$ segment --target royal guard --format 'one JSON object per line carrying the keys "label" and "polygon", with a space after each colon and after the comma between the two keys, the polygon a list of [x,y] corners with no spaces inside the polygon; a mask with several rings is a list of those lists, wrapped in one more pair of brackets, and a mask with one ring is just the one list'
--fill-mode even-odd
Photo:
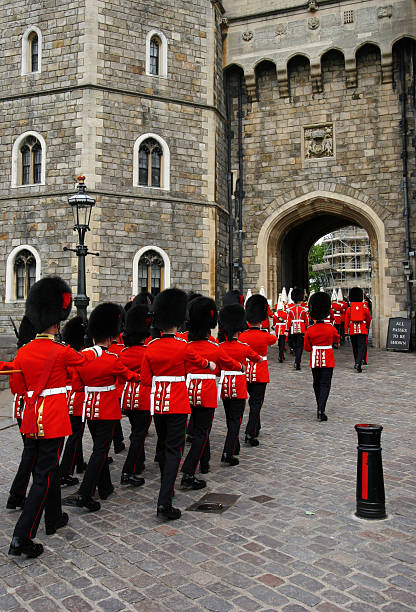
{"label": "royal guard", "polygon": [[[333,312],[333,324],[339,335],[341,333],[341,329],[342,313],[343,308],[342,304],[338,302],[338,297],[337,293],[334,288],[332,292],[331,301],[331,308]],[[338,347],[338,345],[335,346]]]}
{"label": "royal guard", "polygon": [[[223,307],[236,304],[244,307],[244,296],[237,290],[232,290],[227,292],[224,296],[223,301]],[[218,334],[217,341],[220,343],[224,342],[226,339],[220,325],[218,329]],[[243,329],[247,329],[247,324],[245,320],[243,324]]]}
{"label": "royal guard", "polygon": [[257,438],[260,426],[260,413],[264,400],[267,382],[270,382],[267,360],[267,353],[268,347],[276,343],[277,339],[276,335],[270,333],[265,329],[261,329],[261,323],[264,319],[264,315],[268,312],[269,306],[265,297],[259,294],[250,297],[245,306],[247,320],[250,325],[249,329],[239,335],[239,341],[246,344],[261,357],[260,363],[249,362],[246,373],[247,383],[247,389],[249,397],[248,403],[250,408],[248,421],[246,426],[245,435],[245,442],[252,446],[258,446],[259,442]]}
{"label": "royal guard", "polygon": [[188,394],[191,407],[193,422],[193,434],[191,447],[181,469],[183,473],[181,484],[182,488],[189,489],[200,489],[206,486],[205,480],[195,478],[195,473],[199,462],[202,473],[207,473],[209,469],[210,451],[209,436],[217,403],[216,375],[226,371],[245,370],[244,364],[228,356],[217,343],[212,341],[210,332],[217,324],[217,309],[214,301],[206,297],[200,297],[192,301],[189,310],[189,318],[188,325],[189,329],[188,340],[190,346],[194,352],[204,358],[217,364],[216,372],[207,373],[205,369],[191,365],[188,370],[187,377]]}
{"label": "royal guard", "polygon": [[366,355],[368,332],[371,321],[371,316],[369,308],[363,303],[363,290],[358,287],[353,287],[349,293],[349,299],[350,305],[346,312],[345,319],[345,331],[350,337],[353,350],[354,360],[354,368],[358,373],[362,373],[362,365]]}
{"label": "royal guard", "polygon": [[[239,465],[239,459],[235,456],[239,451],[239,434],[247,397],[247,382],[245,372],[238,370],[222,372],[220,381],[221,389],[221,397],[223,402],[227,426],[227,433],[222,455],[221,461],[231,466]],[[263,359],[249,345],[239,341],[240,332],[246,328],[246,321],[244,307],[238,304],[232,304],[224,307],[219,314],[219,326],[222,330],[226,339],[220,345],[226,354],[245,366],[248,361],[259,364]]]}
{"label": "royal guard", "polygon": [[33,481],[20,517],[17,522],[8,554],[19,556],[23,553],[30,557],[36,557],[43,553],[43,545],[33,542],[44,508],[46,533],[53,534],[68,523],[68,515],[62,512],[59,479],[59,460],[65,436],[72,434],[66,398],[67,368],[81,366],[96,359],[103,351],[97,346],[80,353],[56,341],[59,323],[68,317],[72,304],[71,290],[65,281],[58,277],[46,277],[35,283],[30,289],[26,303],[26,314],[37,332],[36,338],[24,346],[19,350],[13,363],[15,369],[22,371],[14,375],[19,394],[25,394],[25,406],[21,426],[21,433],[25,435],[25,452],[31,455],[33,464]]}
{"label": "royal guard", "polygon": [[304,343],[304,335],[306,331],[308,323],[308,314],[306,309],[301,304],[303,297],[303,290],[296,287],[291,290],[291,298],[294,303],[289,305],[288,310],[288,317],[289,341],[295,353],[294,370],[301,370],[301,360]]}
{"label": "royal guard", "polygon": [[337,295],[337,301],[341,306],[341,313],[340,336],[341,339],[340,342],[342,345],[345,341],[345,316],[348,305],[346,301],[344,300],[343,295],[341,288],[339,288]]}
{"label": "royal guard", "polygon": [[87,334],[101,347],[102,353],[100,361],[95,364],[89,364],[79,368],[72,378],[72,391],[84,391],[83,413],[82,418],[87,421],[93,442],[93,449],[81,484],[78,491],[75,495],[65,498],[64,504],[87,508],[90,512],[99,510],[101,506],[99,502],[93,499],[97,487],[100,499],[107,499],[114,491],[107,459],[116,424],[121,420],[121,412],[116,383],[120,380],[127,381],[139,381],[138,374],[127,369],[116,354],[110,352],[109,348],[115,339],[119,336],[122,317],[122,309],[118,304],[110,303],[104,303],[98,305],[91,313],[88,323]]}
{"label": "royal guard", "polygon": [[[72,476],[76,465],[83,471],[85,470],[82,445],[82,441],[85,425],[82,419],[82,411],[84,396],[84,391],[73,391],[72,386],[72,378],[76,371],[73,367],[68,373],[67,396],[68,406],[72,430],[72,434],[67,438],[60,465],[60,482],[61,486],[72,486],[79,483],[78,478]],[[66,323],[62,331],[62,338],[64,342],[79,352],[85,347],[85,338],[86,328],[83,319],[79,316],[75,316]]]}
{"label": "royal guard", "polygon": [[[120,328],[120,333],[118,337],[114,339],[109,348],[109,352],[113,353],[119,356],[125,347],[123,340],[123,335],[124,323],[126,315],[126,310],[123,308],[122,313]],[[113,440],[114,453],[117,454],[121,453],[126,447],[124,441],[124,436],[120,420],[116,423]],[[121,391],[122,387],[121,385],[119,399],[121,399]]]}
{"label": "royal guard", "polygon": [[153,322],[155,326],[161,333],[161,337],[155,339],[147,344],[142,363],[140,380],[139,403],[150,407],[150,411],[153,416],[158,437],[157,456],[161,473],[161,483],[157,505],[157,516],[161,519],[175,520],[180,518],[182,512],[171,505],[174,492],[174,486],[181,459],[185,439],[187,418],[191,412],[186,383],[186,374],[193,365],[208,373],[216,370],[216,364],[196,354],[188,343],[176,336],[178,329],[185,321],[187,304],[186,293],[174,287],[163,291],[157,295],[152,306]]}
{"label": "royal guard", "polygon": [[317,406],[317,417],[319,421],[327,421],[327,416],[325,412],[326,405],[330,390],[333,371],[335,364],[334,360],[333,345],[338,343],[340,338],[338,333],[334,326],[325,322],[331,308],[331,301],[329,295],[323,292],[319,292],[312,295],[309,302],[309,311],[314,324],[309,327],[306,331],[304,341],[304,346],[305,350],[311,353],[310,362],[313,378],[313,385]]}
{"label": "royal guard", "polygon": [[[139,396],[140,382],[124,382],[121,400],[122,413],[128,417],[131,426],[130,445],[124,465],[122,469],[121,480],[121,485],[130,485],[135,487],[142,486],[145,481],[139,475],[144,471],[145,457],[144,445],[151,421],[150,410],[140,405]],[[141,365],[145,349],[144,342],[149,335],[150,321],[149,305],[137,304],[129,309],[126,319],[125,329],[123,333],[123,340],[126,348],[120,354],[121,361],[128,369],[135,372],[140,376]]]}
{"label": "royal guard", "polygon": [[276,306],[276,310],[273,316],[273,320],[274,332],[276,336],[278,345],[279,357],[279,363],[282,363],[285,358],[284,353],[288,337],[289,331],[287,325],[288,318],[288,314],[285,308],[281,297],[279,296],[278,302]]}

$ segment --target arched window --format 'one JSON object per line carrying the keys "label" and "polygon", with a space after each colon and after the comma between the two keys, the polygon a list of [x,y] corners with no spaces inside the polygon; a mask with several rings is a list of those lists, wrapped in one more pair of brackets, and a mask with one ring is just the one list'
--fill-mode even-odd
{"label": "arched window", "polygon": [[37,72],[39,69],[39,40],[38,36],[36,32],[32,32],[29,37],[29,56],[30,72]]}
{"label": "arched window", "polygon": [[156,295],[164,289],[164,261],[160,254],[152,250],[147,250],[140,258],[138,265],[138,272],[139,290],[145,289],[146,290],[154,295]]}
{"label": "arched window", "polygon": [[134,147],[133,180],[133,185],[136,186],[159,188],[168,190],[170,187],[170,180],[169,176],[170,170],[170,158],[169,149],[165,141],[157,135],[149,133],[143,135],[136,140]]}
{"label": "arched window", "polygon": [[15,252],[12,262],[7,262],[13,264],[12,269],[10,269],[12,280],[12,287],[9,287],[9,291],[10,295],[8,297],[6,292],[6,301],[15,300],[25,300],[31,286],[35,283],[39,276],[37,273],[37,259],[33,252],[24,248]]}
{"label": "arched window", "polygon": [[30,26],[23,35],[22,40],[22,68],[21,73],[22,75],[38,73],[41,72],[42,42],[42,36],[40,30],[35,26]]}
{"label": "arched window", "polygon": [[161,42],[158,36],[153,36],[150,42],[150,68],[149,72],[153,75],[160,75],[160,54]]}
{"label": "arched window", "polygon": [[42,148],[40,142],[34,136],[30,135],[25,138],[20,148],[20,185],[27,185],[41,183],[42,157]]}

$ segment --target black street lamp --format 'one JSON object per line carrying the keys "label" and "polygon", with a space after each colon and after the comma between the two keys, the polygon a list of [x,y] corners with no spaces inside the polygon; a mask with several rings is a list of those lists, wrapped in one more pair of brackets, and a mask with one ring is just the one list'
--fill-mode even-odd
{"label": "black street lamp", "polygon": [[78,183],[78,189],[77,193],[70,197],[68,201],[72,209],[74,224],[74,231],[78,231],[79,243],[74,250],[65,246],[63,251],[71,251],[75,252],[78,258],[78,271],[77,294],[73,300],[77,309],[77,314],[82,317],[85,322],[87,319],[87,308],[89,303],[89,299],[86,294],[86,278],[85,259],[88,254],[99,255],[98,253],[92,253],[88,251],[88,247],[84,243],[86,232],[90,230],[89,225],[93,206],[95,205],[95,199],[86,193],[85,177],[80,175],[77,179]]}

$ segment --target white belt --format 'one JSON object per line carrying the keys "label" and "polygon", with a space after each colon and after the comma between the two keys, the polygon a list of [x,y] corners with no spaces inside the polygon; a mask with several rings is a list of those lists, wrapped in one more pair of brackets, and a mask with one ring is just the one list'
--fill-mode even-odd
{"label": "white belt", "polygon": [[86,407],[88,395],[90,393],[99,393],[104,392],[111,391],[116,389],[116,387],[113,383],[113,385],[104,386],[100,387],[93,387],[85,386],[84,389],[85,393],[83,407],[82,418],[82,422],[85,422],[86,412]]}
{"label": "white belt", "polygon": [[245,376],[246,374],[245,372],[237,371],[225,371],[225,370],[221,372],[221,374],[219,382],[217,398],[218,403],[219,403],[221,396],[221,392],[223,383],[226,376]]}
{"label": "white belt", "polygon": [[181,382],[185,382],[185,376],[152,376],[152,384],[150,398],[150,411],[151,415],[154,415],[154,402],[156,390],[156,384],[159,382],[166,382],[170,383]]}
{"label": "white belt", "polygon": [[[44,397],[49,396],[61,394],[66,394],[68,388],[64,387],[59,387],[61,388],[52,388],[44,389],[39,395],[40,397]],[[29,398],[33,396],[34,391],[32,390],[27,392],[27,395]]]}
{"label": "white belt", "polygon": [[186,378],[186,381],[187,387],[191,381],[194,380],[216,380],[216,375],[214,374],[200,373],[201,374],[195,373],[189,373]]}
{"label": "white belt", "polygon": [[317,345],[313,345],[312,348],[312,367],[315,367],[316,363],[317,352],[320,350],[331,349],[332,349],[332,345],[326,346]]}
{"label": "white belt", "polygon": [[72,385],[67,385],[66,387],[66,391],[68,392],[72,391]]}
{"label": "white belt", "polygon": [[268,360],[267,356],[261,356],[261,361],[263,362]]}

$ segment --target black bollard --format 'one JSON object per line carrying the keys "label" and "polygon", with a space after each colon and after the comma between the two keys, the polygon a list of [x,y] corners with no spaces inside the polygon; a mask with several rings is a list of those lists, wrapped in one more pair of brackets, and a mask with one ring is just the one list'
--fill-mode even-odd
{"label": "black bollard", "polygon": [[361,518],[370,519],[386,519],[384,482],[381,452],[381,433],[383,429],[382,425],[370,424],[359,424],[354,426],[358,436],[357,486],[356,493],[357,503],[356,516]]}

